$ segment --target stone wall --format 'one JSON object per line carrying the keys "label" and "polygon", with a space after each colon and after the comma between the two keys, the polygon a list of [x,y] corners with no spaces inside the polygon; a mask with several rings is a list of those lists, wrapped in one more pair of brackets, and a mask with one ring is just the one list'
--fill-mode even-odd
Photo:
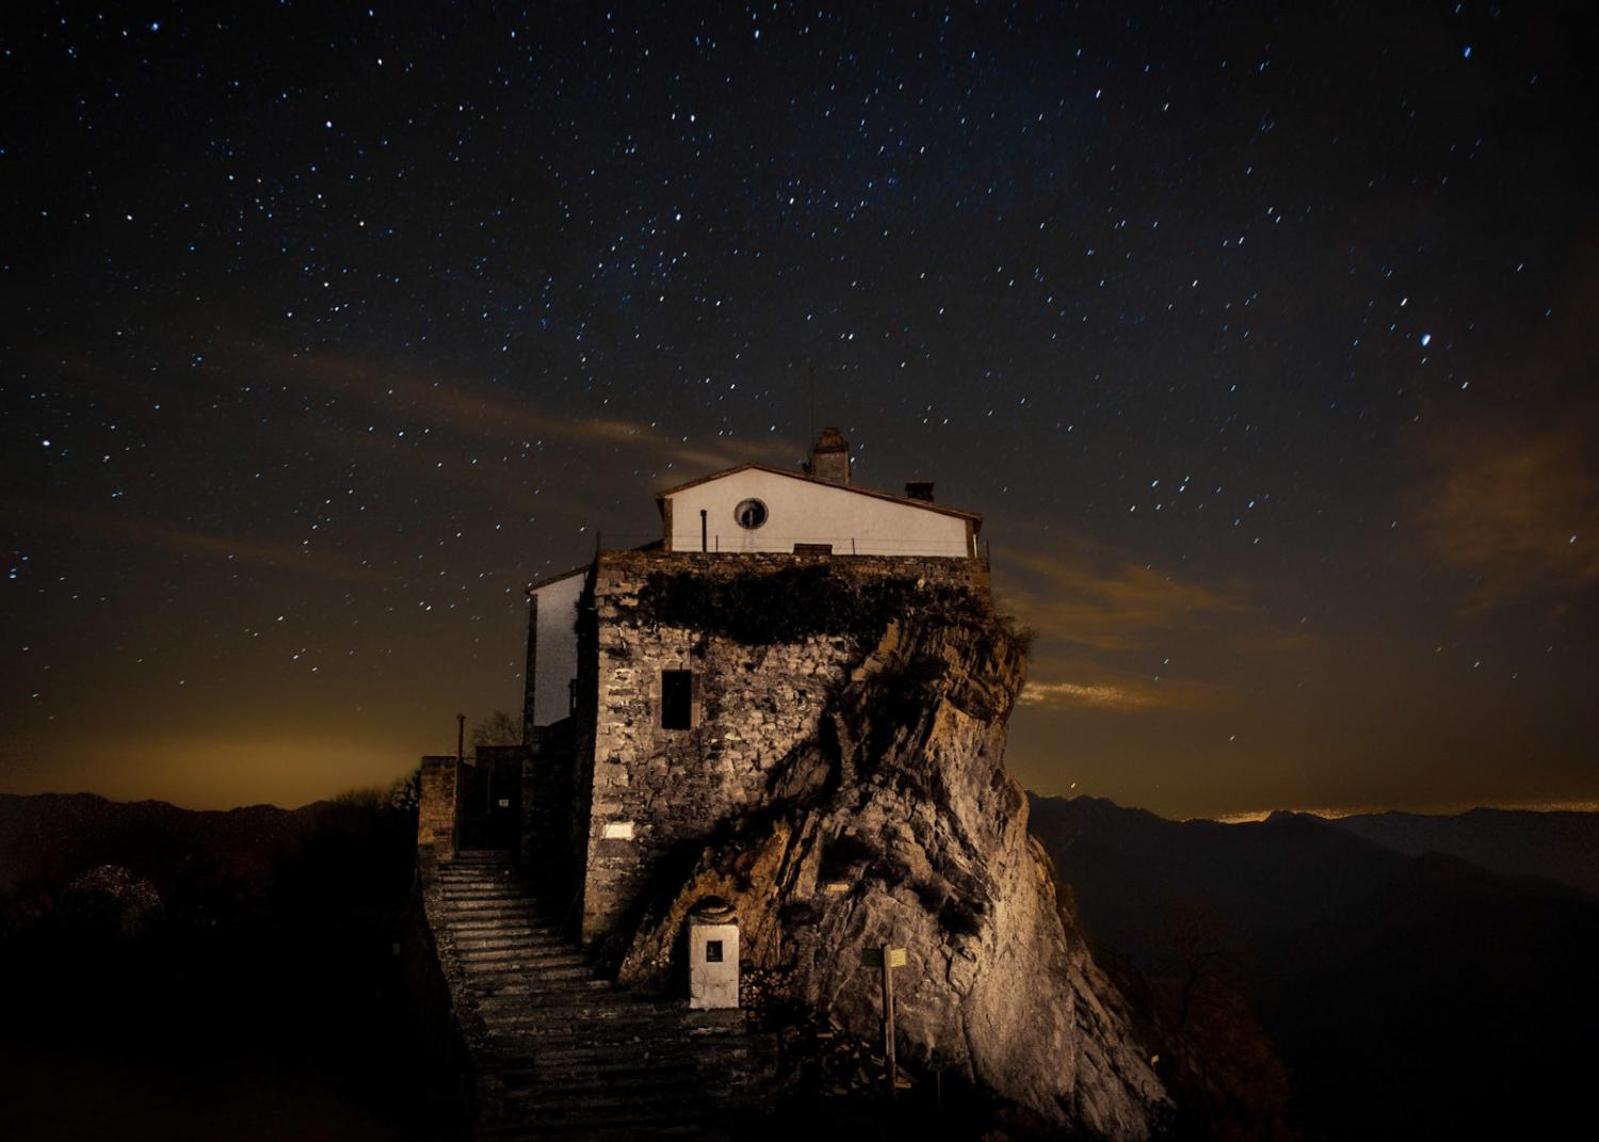
{"label": "stone wall", "polygon": [[429,862],[448,861],[455,856],[455,832],[458,759],[452,756],[426,756],[422,758],[420,768],[418,820],[418,860],[425,867]]}
{"label": "stone wall", "polygon": [[[828,699],[879,642],[888,611],[877,605],[896,591],[905,596],[942,589],[987,592],[986,573],[975,559],[821,558],[787,555],[726,556],[648,551],[607,553],[598,560],[593,593],[595,625],[591,718],[579,719],[593,727],[591,806],[588,821],[581,935],[589,947],[628,927],[660,870],[696,853],[727,822],[782,804],[785,790],[774,786],[773,774],[793,774],[795,752],[816,750],[825,737],[820,721]],[[685,731],[661,728],[661,672],[681,668],[695,673],[693,726]],[[720,601],[747,584],[750,599],[730,606],[726,630],[713,613],[690,625],[658,606],[664,584],[675,589],[680,613],[684,591]],[[784,610],[836,596],[845,601],[838,623]],[[814,589],[791,599],[762,589],[791,581],[802,567],[801,581]],[[762,642],[758,628],[768,619],[781,638]]]}

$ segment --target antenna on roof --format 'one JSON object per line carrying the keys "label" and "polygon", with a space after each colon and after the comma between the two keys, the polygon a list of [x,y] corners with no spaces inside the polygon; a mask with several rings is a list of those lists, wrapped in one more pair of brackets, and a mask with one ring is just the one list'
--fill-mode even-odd
{"label": "antenna on roof", "polygon": [[808,445],[816,440],[815,413],[815,377],[814,362],[809,365],[809,418],[807,440]]}

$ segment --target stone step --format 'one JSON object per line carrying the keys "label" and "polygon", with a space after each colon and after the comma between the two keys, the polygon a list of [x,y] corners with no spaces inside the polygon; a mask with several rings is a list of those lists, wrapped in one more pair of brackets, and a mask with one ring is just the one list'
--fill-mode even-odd
{"label": "stone step", "polygon": [[568,950],[575,950],[571,944],[554,938],[543,932],[513,923],[491,925],[451,926],[443,928],[443,932],[459,947],[470,946],[496,946],[493,941],[528,941],[534,945],[564,948]]}
{"label": "stone step", "polygon": [[507,1058],[501,1064],[501,1073],[508,1084],[517,1079],[556,1082],[572,1079],[684,1069],[711,1074],[736,1072],[756,1057],[750,1044],[742,1038],[729,1038],[707,1042],[685,1044],[643,1039],[627,1044],[599,1044],[576,1042],[543,1046],[528,1059]]}
{"label": "stone step", "polygon": [[477,909],[449,915],[441,915],[436,918],[440,926],[454,932],[465,934],[475,930],[492,929],[516,929],[548,936],[555,935],[531,919],[524,910],[490,911]]}
{"label": "stone step", "polygon": [[[572,1012],[562,1009],[575,1006],[582,1020],[600,1030],[606,1027],[623,1027],[640,1024],[656,1027],[671,1027],[684,1036],[698,1038],[746,1032],[743,1020],[708,1021],[698,1017],[708,1013],[690,1011],[682,1005],[666,1003],[633,1002],[601,988],[574,989],[569,1004],[529,1004],[520,1022],[527,1023],[543,1020],[558,1028],[568,1026],[555,1020],[565,1020]],[[492,1014],[506,1018],[516,1018],[517,1012],[500,1011]],[[574,1020],[570,1029],[579,1033],[583,1030]]]}
{"label": "stone step", "polygon": [[578,982],[586,984],[595,977],[595,970],[583,959],[576,963],[558,964],[529,968],[528,964],[510,963],[467,964],[468,982],[479,995],[539,995],[559,989],[556,985]]}
{"label": "stone step", "polygon": [[526,906],[511,906],[497,903],[462,907],[451,905],[439,910],[438,920],[445,925],[453,927],[491,921],[516,922],[536,930],[549,931],[539,923]]}
{"label": "stone step", "polygon": [[447,909],[471,909],[479,907],[496,905],[503,906],[514,905],[531,914],[537,914],[536,902],[529,897],[510,890],[492,889],[475,889],[459,892],[443,891],[436,898],[438,906]]}
{"label": "stone step", "polygon": [[490,1032],[495,1047],[513,1057],[520,1057],[531,1048],[534,1053],[529,1061],[507,1066],[507,1070],[530,1075],[595,1074],[617,1069],[660,1066],[693,1066],[732,1071],[755,1063],[760,1058],[743,1036],[730,1036],[687,1044],[666,1042],[671,1036],[669,1031],[622,1037],[609,1041],[581,1037],[539,1038]]}
{"label": "stone step", "polygon": [[532,946],[559,948],[570,951],[577,951],[573,944],[554,937],[546,932],[529,927],[524,924],[505,923],[492,925],[450,926],[443,930],[458,948],[477,947],[515,946],[520,941]]}
{"label": "stone step", "polygon": [[563,1017],[569,1017],[571,1008],[593,1009],[596,996],[608,985],[607,981],[587,975],[570,975],[565,978],[551,979],[540,985],[515,972],[507,973],[474,973],[464,981],[484,1014],[503,1010],[523,1002],[529,1011],[560,1009]]}
{"label": "stone step", "polygon": [[450,933],[456,949],[469,959],[482,960],[502,959],[521,954],[536,956],[557,954],[575,956],[582,955],[568,943],[533,934],[480,936],[464,933]]}
{"label": "stone step", "polygon": [[532,933],[480,935],[469,933],[451,933],[452,941],[458,952],[470,956],[480,953],[521,950],[537,953],[559,953],[576,956],[580,954],[567,943]]}
{"label": "stone step", "polygon": [[527,887],[526,882],[511,869],[484,869],[464,872],[437,874],[433,879],[439,886],[506,886]]}
{"label": "stone step", "polygon": [[669,1014],[619,1014],[585,1001],[584,996],[567,996],[564,1001],[537,1002],[535,997],[525,996],[478,1004],[483,1023],[492,1030],[530,1045],[567,1040],[613,1043],[630,1041],[635,1037],[658,1035],[706,1036],[686,1028]]}
{"label": "stone step", "polygon": [[636,1068],[630,1072],[617,1071],[610,1074],[565,1078],[527,1076],[518,1081],[512,1076],[505,1076],[504,1096],[507,1101],[530,1109],[575,1104],[592,1109],[603,1109],[646,1101],[703,1100],[705,1088],[713,1086],[722,1087],[732,1075],[706,1073],[686,1064],[670,1068]]}
{"label": "stone step", "polygon": [[621,1011],[574,1003],[566,1008],[512,1004],[481,1012],[484,1024],[510,1047],[516,1045],[533,1054],[572,1043],[595,1043],[608,1048],[647,1039],[675,1039],[690,1043],[741,1042],[746,1038],[740,1025],[697,1025],[685,1019],[682,1011],[670,1010]]}
{"label": "stone step", "polygon": [[686,1003],[635,996],[628,992],[616,990],[602,980],[602,986],[588,989],[582,997],[587,1017],[610,1023],[622,1023],[638,1020],[675,1022],[690,1033],[713,1033],[732,1030],[743,1031],[745,1024],[743,1013],[735,1009],[720,1011],[698,1011],[687,1008]]}
{"label": "stone step", "polygon": [[525,930],[561,939],[559,934],[530,914],[514,912],[503,916],[485,915],[479,911],[462,914],[451,919],[439,918],[441,923],[453,930],[464,931],[499,928]]}
{"label": "stone step", "polygon": [[729,1105],[737,1103],[742,1093],[709,1083],[688,1086],[678,1081],[602,1091],[578,1090],[563,1098],[558,1090],[506,1099],[507,1116],[521,1117],[538,1130],[571,1124],[592,1129],[602,1125],[608,1129],[623,1123],[637,1123],[647,1128],[672,1122],[698,1122],[714,1125]]}
{"label": "stone step", "polygon": [[594,976],[592,965],[584,961],[570,964],[535,968],[518,964],[465,965],[465,984],[479,1000],[500,1000],[517,996],[540,997],[566,996],[575,999],[592,999],[592,994],[609,982]]}
{"label": "stone step", "polygon": [[518,936],[526,936],[575,948],[575,944],[526,915],[502,917],[473,914],[440,925],[459,938],[506,938]]}
{"label": "stone step", "polygon": [[530,938],[575,949],[575,945],[539,924],[526,915],[488,916],[474,913],[443,922],[441,926],[457,939],[500,939],[522,937]]}
{"label": "stone step", "polygon": [[756,1056],[749,1041],[731,1038],[708,1043],[663,1043],[646,1039],[624,1044],[603,1044],[573,1043],[538,1047],[534,1054],[508,1052],[494,1054],[496,1068],[508,1083],[514,1080],[559,1082],[568,1077],[585,1079],[612,1073],[651,1072],[666,1070],[698,1069],[709,1074],[740,1071]]}
{"label": "stone step", "polygon": [[537,914],[537,904],[529,898],[506,894],[480,894],[482,895],[441,896],[438,901],[439,906],[447,910],[471,910],[497,906],[515,906],[531,914]]}
{"label": "stone step", "polygon": [[522,897],[503,895],[486,896],[447,897],[440,900],[441,907],[446,914],[457,913],[491,911],[495,909],[514,909],[524,914],[531,914],[535,912],[535,907],[532,901]]}
{"label": "stone step", "polygon": [[695,1107],[683,1109],[644,1108],[637,1111],[618,1110],[592,1114],[584,1117],[476,1127],[473,1137],[484,1142],[534,1142],[538,1140],[585,1140],[589,1142],[614,1142],[618,1139],[685,1139],[730,1141],[752,1134],[745,1126],[745,1115],[737,1105],[730,1108]]}
{"label": "stone step", "polygon": [[517,949],[490,949],[485,951],[464,953],[458,958],[468,974],[474,979],[497,980],[520,976],[533,983],[540,979],[557,982],[576,977],[558,973],[581,971],[585,979],[595,979],[593,964],[586,958],[572,951]]}

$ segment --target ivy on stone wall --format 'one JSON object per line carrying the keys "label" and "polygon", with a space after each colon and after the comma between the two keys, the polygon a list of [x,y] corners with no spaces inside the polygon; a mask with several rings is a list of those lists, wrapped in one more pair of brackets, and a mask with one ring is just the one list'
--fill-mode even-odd
{"label": "ivy on stone wall", "polygon": [[639,594],[636,616],[641,622],[685,628],[723,636],[745,645],[794,644],[811,637],[831,635],[869,644],[882,636],[889,622],[917,611],[944,610],[974,617],[982,604],[969,592],[945,583],[921,582],[914,578],[848,575],[825,563],[713,576],[697,572],[654,571]]}

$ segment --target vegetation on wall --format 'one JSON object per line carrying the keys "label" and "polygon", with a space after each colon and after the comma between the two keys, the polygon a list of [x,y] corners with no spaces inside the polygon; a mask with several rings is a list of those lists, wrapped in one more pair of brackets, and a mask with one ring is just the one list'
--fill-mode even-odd
{"label": "vegetation on wall", "polygon": [[956,584],[921,581],[913,577],[862,577],[840,572],[829,562],[752,571],[714,577],[695,571],[651,573],[639,597],[637,615],[642,621],[723,636],[745,645],[793,644],[812,637],[831,635],[866,643],[879,639],[891,621],[919,611],[945,611],[953,617],[977,618],[987,607],[974,593]]}

